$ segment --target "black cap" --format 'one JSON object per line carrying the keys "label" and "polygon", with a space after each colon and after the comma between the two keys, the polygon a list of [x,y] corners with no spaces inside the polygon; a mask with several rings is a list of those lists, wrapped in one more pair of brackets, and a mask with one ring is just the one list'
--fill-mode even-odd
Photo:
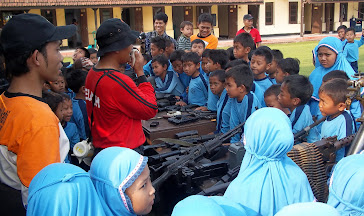
{"label": "black cap", "polygon": [[103,56],[106,53],[121,50],[135,43],[135,42],[139,35],[139,33],[131,30],[129,26],[121,20],[117,18],[113,18],[107,20],[101,24],[96,33],[96,38],[99,49],[97,55],[99,57]]}
{"label": "black cap", "polygon": [[77,29],[75,25],[61,26],[55,26],[42,16],[35,14],[21,14],[12,17],[4,27],[1,33],[1,42],[3,49],[5,53],[11,53],[12,55],[23,54],[24,52],[31,51],[38,48],[42,45],[48,42],[60,40],[64,39],[69,38],[75,34]]}
{"label": "black cap", "polygon": [[249,20],[253,19],[253,16],[251,14],[248,14],[244,15],[243,19],[245,20]]}

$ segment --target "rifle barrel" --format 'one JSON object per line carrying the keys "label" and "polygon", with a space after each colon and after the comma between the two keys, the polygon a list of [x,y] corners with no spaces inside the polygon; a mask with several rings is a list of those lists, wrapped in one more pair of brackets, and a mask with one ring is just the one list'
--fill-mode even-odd
{"label": "rifle barrel", "polygon": [[312,124],[306,127],[300,131],[295,134],[294,135],[294,140],[297,140],[298,139],[307,133],[309,130],[318,125],[327,119],[325,118],[327,117],[322,117],[322,118],[316,121]]}

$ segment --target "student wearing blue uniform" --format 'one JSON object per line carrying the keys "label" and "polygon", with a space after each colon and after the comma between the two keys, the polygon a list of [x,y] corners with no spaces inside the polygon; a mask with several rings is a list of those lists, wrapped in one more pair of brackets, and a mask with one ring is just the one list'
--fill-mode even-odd
{"label": "student wearing blue uniform", "polygon": [[148,158],[141,155],[131,149],[120,147],[109,147],[97,154],[93,160],[91,166],[89,173],[92,181],[97,192],[106,215],[120,215],[127,216],[146,215],[151,211],[155,196],[155,190],[151,182],[149,169],[147,163]]}
{"label": "student wearing blue uniform", "polygon": [[206,73],[208,71],[207,69],[208,59],[209,53],[211,50],[209,49],[205,49],[202,54],[201,58],[200,67],[200,73],[202,73],[206,78],[207,79],[208,77]]}
{"label": "student wearing blue uniform", "polygon": [[[321,86],[319,90],[319,95],[320,99],[319,106],[322,115],[327,117],[326,121],[323,122],[321,129],[321,138],[325,138],[337,135],[337,139],[341,139],[352,134],[356,132],[356,126],[354,120],[350,111],[346,111],[346,105],[345,103],[348,92],[347,87],[347,82],[342,79],[332,79]],[[349,147],[339,149],[336,153],[336,161],[341,160],[345,155],[345,150],[349,148]]]}
{"label": "student wearing blue uniform", "polygon": [[279,109],[288,115],[289,114],[291,113],[288,108],[283,108],[281,104],[280,104],[278,100],[278,96],[280,93],[281,89],[281,85],[275,84],[271,86],[264,92],[264,100],[267,107],[271,107]]}
{"label": "student wearing blue uniform", "polygon": [[344,158],[338,162],[334,169],[330,180],[329,193],[327,204],[332,206],[338,210],[341,216],[364,215],[364,198],[363,194],[364,184],[363,178],[364,180],[364,154],[358,154],[354,155],[351,155]]}
{"label": "student wearing blue uniform", "polygon": [[256,49],[253,54],[251,59],[250,66],[252,71],[254,75],[254,79],[255,81],[263,90],[264,91],[270,87],[273,83],[272,82],[266,74],[266,72],[270,69],[272,62],[273,57],[270,50],[265,47],[261,47],[257,49]]}
{"label": "student wearing blue uniform", "polygon": [[185,53],[185,51],[181,50],[176,50],[170,55],[170,59],[169,59],[173,67],[173,70],[177,73],[178,77],[183,85],[185,89],[187,88],[191,79],[191,77],[185,74],[183,71],[182,57]]}
{"label": "student wearing blue uniform", "polygon": [[290,205],[286,206],[278,212],[275,216],[341,216],[339,212],[334,208],[331,206],[324,203],[316,202],[307,202],[303,203],[297,203]]}
{"label": "student wearing blue uniform", "polygon": [[163,55],[159,55],[152,58],[152,65],[155,76],[155,81],[156,85],[155,89],[156,93],[160,93],[171,94],[176,96],[180,96],[182,95],[184,91],[184,87],[182,83],[180,81],[177,75],[174,71],[167,71],[168,61],[168,59]]}
{"label": "student wearing blue uniform", "polygon": [[234,38],[233,45],[233,53],[235,58],[238,59],[242,60],[248,63],[250,60],[248,56],[256,48],[254,40],[250,34],[246,32],[245,32],[238,35]]}
{"label": "student wearing blue uniform", "polygon": [[186,53],[182,58],[183,65],[183,69],[186,74],[191,77],[191,80],[189,85],[188,96],[188,101],[180,101],[175,104],[177,105],[184,106],[188,104],[192,104],[200,106],[205,106],[207,105],[208,95],[208,83],[205,77],[199,72],[200,62],[200,58],[197,53],[193,52],[189,52],[191,53]]}
{"label": "student wearing blue uniform", "polygon": [[279,61],[277,67],[275,79],[278,84],[282,84],[284,79],[286,76],[299,74],[300,67],[299,66],[299,59],[287,58]]}
{"label": "student wearing blue uniform", "polygon": [[[308,105],[306,105],[310,99],[312,95],[313,89],[312,85],[307,78],[301,75],[293,75],[285,77],[284,81],[281,86],[281,90],[278,96],[278,101],[282,106],[284,108],[288,108],[292,114],[289,115],[292,125],[292,132],[295,134],[302,130],[313,123],[312,116]],[[309,132],[307,138],[307,142],[312,143],[318,140],[320,136],[318,131],[314,126]]]}
{"label": "student wearing blue uniform", "polygon": [[70,216],[87,215],[104,216],[105,214],[98,195],[89,176],[89,174],[80,168],[70,164],[60,163],[54,163],[56,164],[51,164],[42,169],[32,180],[29,187],[29,191],[27,211],[27,216],[49,215]]}
{"label": "student wearing blue uniform", "polygon": [[272,50],[271,51],[273,58],[271,65],[271,67],[267,71],[267,75],[268,75],[270,80],[273,84],[277,84],[275,77],[276,75],[277,70],[278,62],[283,59],[283,55],[281,51],[276,49]]}
{"label": "student wearing blue uniform", "polygon": [[[231,100],[230,125],[230,129],[234,128],[241,123],[245,122],[248,117],[255,111],[261,107],[260,103],[256,96],[252,93],[250,91],[253,84],[253,75],[249,67],[245,65],[237,66],[232,68],[227,72],[225,82],[226,90],[229,97],[233,99]],[[231,138],[231,143],[239,142],[241,138],[241,132]]]}
{"label": "student wearing blue uniform", "polygon": [[253,113],[250,118],[246,121],[244,128],[244,138],[242,139],[246,150],[238,176],[233,180],[225,192],[224,197],[241,204],[265,216],[272,216],[285,206],[296,203],[305,202],[313,202],[315,199],[308,180],[305,173],[286,155],[292,148],[294,139],[291,127],[291,123],[286,114],[280,110],[275,108],[262,108]]}
{"label": "student wearing blue uniform", "polygon": [[344,45],[344,53],[346,53],[346,58],[347,60],[350,64],[355,72],[358,72],[359,49],[364,43],[364,30],[363,28],[361,39],[359,40],[355,40],[356,34],[354,33],[356,33],[355,29],[351,27],[346,29],[345,32],[346,43]]}

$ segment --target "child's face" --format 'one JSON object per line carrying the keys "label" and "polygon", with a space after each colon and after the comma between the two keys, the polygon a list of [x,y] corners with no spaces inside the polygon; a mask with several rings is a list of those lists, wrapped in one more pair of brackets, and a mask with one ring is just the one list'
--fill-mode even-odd
{"label": "child's face", "polygon": [[221,82],[218,78],[217,76],[210,76],[209,79],[210,88],[212,93],[216,95],[221,95],[221,94],[223,91],[225,87],[224,82]]}
{"label": "child's face", "polygon": [[[278,96],[278,101],[281,105],[283,108],[287,108],[291,109],[296,105],[297,105],[296,100],[299,98],[292,98],[288,90],[288,86],[284,83],[281,86],[281,90],[279,95]],[[294,110],[290,110],[292,111]]]}
{"label": "child's face", "polygon": [[74,52],[73,56],[73,60],[74,62],[81,58],[81,57],[85,57],[86,53],[83,49],[76,49]]}
{"label": "child's face", "polygon": [[216,70],[220,69],[222,68],[220,68],[218,63],[214,63],[210,58],[207,58],[206,71],[204,70],[205,72],[209,73]]}
{"label": "child's face", "polygon": [[326,47],[323,46],[318,49],[318,58],[321,65],[325,68],[329,68],[333,66],[335,64],[337,55],[335,52],[330,49]]}
{"label": "child's face", "polygon": [[204,50],[205,50],[203,44],[199,43],[196,43],[192,45],[191,50],[193,52],[195,52],[201,57]]}
{"label": "child's face", "polygon": [[234,48],[233,53],[235,58],[238,59],[244,59],[248,55],[250,51],[250,47],[244,47],[241,43],[237,42],[234,42],[233,46]]}
{"label": "child's face", "polygon": [[276,73],[275,75],[275,79],[277,83],[283,83],[284,78],[287,76],[287,72],[286,74],[280,67],[277,67]]}
{"label": "child's face", "polygon": [[64,114],[63,109],[63,103],[59,103],[59,105],[58,105],[56,110],[55,113],[59,120],[62,121],[63,121],[64,116],[62,115]]}
{"label": "child's face", "polygon": [[97,53],[92,53],[94,54],[90,54],[90,58],[91,62],[95,65],[99,62],[98,61]]}
{"label": "child's face", "polygon": [[67,100],[64,100],[62,104],[63,104],[62,111],[63,109],[63,121],[68,122],[70,121],[73,114],[73,111],[72,100],[65,99]]}
{"label": "child's face", "polygon": [[165,75],[167,69],[167,65],[162,66],[159,62],[153,62],[152,65],[153,71],[156,76],[161,77],[159,76]]}
{"label": "child's face", "polygon": [[345,38],[345,30],[343,29],[342,29],[338,30],[337,34],[338,32],[338,37],[342,40],[346,39]]}
{"label": "child's face", "polygon": [[185,25],[185,27],[183,28],[181,28],[181,33],[187,37],[190,38],[188,37],[192,36],[193,32],[193,27],[190,25]]}
{"label": "child's face", "polygon": [[212,26],[212,24],[208,22],[202,22],[198,24],[199,33],[201,37],[206,37],[211,34]]}
{"label": "child's face", "polygon": [[150,50],[151,56],[153,57],[164,53],[164,50],[163,49],[159,49],[155,44],[151,43]]}
{"label": "child's face", "polygon": [[195,64],[195,63],[191,61],[186,61],[188,62],[183,62],[183,69],[184,73],[188,75],[189,76],[195,77],[194,76],[198,71],[200,66],[199,62],[198,64]]}
{"label": "child's face", "polygon": [[172,64],[174,71],[180,74],[183,73],[183,66],[182,61],[178,60],[176,60],[172,62]]}
{"label": "child's face", "polygon": [[267,69],[267,74],[271,76],[273,76],[271,75],[275,76],[277,69],[277,65],[278,65],[277,61],[273,60],[269,69],[268,71]]}
{"label": "child's face", "polygon": [[143,171],[140,175],[134,182],[131,186],[126,189],[125,192],[128,196],[130,199],[132,203],[133,209],[136,215],[145,215],[149,213],[152,209],[153,203],[154,205],[155,194],[155,190],[153,186],[152,185],[150,177],[150,172],[148,166],[146,166]]}
{"label": "child's face", "polygon": [[65,81],[64,77],[59,75],[56,81],[53,82],[49,82],[50,87],[53,92],[60,93],[64,93],[65,91]]}
{"label": "child's face", "polygon": [[202,57],[201,63],[201,67],[202,69],[205,73],[209,73],[207,66],[208,62],[208,58],[206,57]]}
{"label": "child's face", "polygon": [[327,93],[321,92],[319,94],[320,101],[319,102],[319,109],[323,116],[330,116],[335,117],[340,113],[345,110],[345,103],[341,103],[335,104],[331,97],[326,94]]}
{"label": "child's face", "polygon": [[[264,56],[253,55],[251,61],[250,66],[253,73],[254,77],[260,79],[265,77],[265,75],[264,73],[269,70],[271,64],[266,62],[266,60]],[[264,77],[258,77],[259,75]]]}
{"label": "child's face", "polygon": [[235,82],[234,78],[230,77],[225,79],[225,88],[229,97],[231,98],[235,98],[239,97],[244,90],[244,86],[237,86],[236,82]]}
{"label": "child's face", "polygon": [[355,33],[352,31],[348,31],[345,35],[345,37],[348,41],[350,43],[354,42],[355,37]]}
{"label": "child's face", "polygon": [[267,107],[272,107],[277,108],[281,110],[283,110],[283,109],[282,105],[278,102],[278,97],[276,95],[272,94],[270,95],[269,95],[265,97],[264,98],[265,103]]}

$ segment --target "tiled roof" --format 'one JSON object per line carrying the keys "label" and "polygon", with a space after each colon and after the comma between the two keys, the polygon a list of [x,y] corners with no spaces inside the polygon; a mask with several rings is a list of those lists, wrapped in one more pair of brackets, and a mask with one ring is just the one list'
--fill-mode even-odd
{"label": "tiled roof", "polygon": [[1,0],[0,4],[0,8],[39,8],[62,7],[91,7],[96,6],[100,7],[123,6],[160,5],[176,5],[180,6],[189,5],[200,5],[223,4],[227,5],[232,4],[246,4],[263,3],[264,0],[204,0],[170,0],[168,1],[156,0],[97,0]]}

